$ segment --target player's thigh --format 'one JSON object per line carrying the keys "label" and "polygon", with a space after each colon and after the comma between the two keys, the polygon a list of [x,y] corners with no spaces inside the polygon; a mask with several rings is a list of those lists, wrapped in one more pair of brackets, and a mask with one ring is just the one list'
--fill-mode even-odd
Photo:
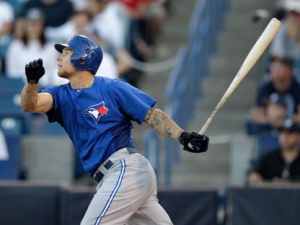
{"label": "player's thigh", "polygon": [[171,225],[173,224],[169,216],[163,208],[158,202],[156,196],[151,196],[144,206],[143,206],[137,210],[127,222],[126,225]]}
{"label": "player's thigh", "polygon": [[144,163],[136,156],[123,161],[125,170],[118,166],[109,171],[108,176],[105,177],[103,183],[99,187],[91,202],[81,223],[81,225],[108,224],[115,224],[113,225],[123,224],[133,215],[135,211],[145,204],[145,203],[156,189],[156,184],[153,172],[147,165],[141,165]]}
{"label": "player's thigh", "polygon": [[125,180],[117,174],[111,174],[103,183],[98,189],[91,202],[90,203],[88,208],[81,222],[81,225],[110,224],[123,225],[134,212],[132,208],[128,203],[122,189],[122,185]]}

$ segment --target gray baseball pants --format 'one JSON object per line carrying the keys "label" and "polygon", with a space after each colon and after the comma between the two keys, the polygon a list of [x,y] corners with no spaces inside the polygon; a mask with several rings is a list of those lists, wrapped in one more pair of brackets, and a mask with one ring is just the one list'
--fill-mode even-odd
{"label": "gray baseball pants", "polygon": [[[96,192],[81,222],[81,225],[97,225],[101,224],[110,225],[171,225],[172,223],[168,215],[158,202],[157,195],[157,185],[155,173],[150,163],[145,157],[138,153],[130,154],[125,147],[115,153],[98,168],[104,176],[98,185],[97,184]],[[109,159],[114,164],[107,170],[104,166]]]}

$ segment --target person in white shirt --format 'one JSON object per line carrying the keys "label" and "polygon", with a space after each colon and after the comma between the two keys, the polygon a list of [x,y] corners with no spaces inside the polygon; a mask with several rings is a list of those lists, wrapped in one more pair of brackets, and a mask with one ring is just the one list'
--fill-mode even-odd
{"label": "person in white shirt", "polygon": [[109,42],[116,48],[124,49],[126,48],[126,44],[128,32],[128,26],[129,18],[123,5],[116,1],[108,0],[104,1],[98,0],[88,0],[87,9],[93,16],[93,21],[92,23],[94,28],[99,36]]}
{"label": "person in white shirt", "polygon": [[44,17],[42,11],[35,9],[30,9],[26,15],[24,23],[24,33],[22,39],[14,39],[9,46],[6,56],[6,73],[8,77],[24,77],[24,65],[29,60],[34,59],[41,56],[44,60],[44,65],[47,71],[45,75],[41,80],[40,84],[42,88],[49,86],[54,84],[57,71],[57,66],[55,62],[58,55],[53,48],[53,43],[47,40],[44,33]]}
{"label": "person in white shirt", "polygon": [[1,72],[5,72],[3,65],[4,62],[5,64],[5,56],[7,49],[7,47],[11,39],[11,34],[13,25],[14,15],[13,7],[8,3],[3,1],[0,1],[0,75],[1,73]]}

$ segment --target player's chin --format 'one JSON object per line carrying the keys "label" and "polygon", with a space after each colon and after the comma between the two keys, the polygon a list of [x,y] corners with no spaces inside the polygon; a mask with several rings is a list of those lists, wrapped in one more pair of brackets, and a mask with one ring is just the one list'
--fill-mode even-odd
{"label": "player's chin", "polygon": [[66,72],[58,70],[57,75],[62,78],[68,78],[69,76]]}

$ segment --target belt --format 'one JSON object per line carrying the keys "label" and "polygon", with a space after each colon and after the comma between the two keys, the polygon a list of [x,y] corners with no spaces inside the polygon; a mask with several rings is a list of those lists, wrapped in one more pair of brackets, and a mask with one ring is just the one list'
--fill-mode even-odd
{"label": "belt", "polygon": [[[100,172],[100,168],[103,164],[103,167],[107,170],[108,170],[115,164],[110,160],[109,159],[101,165],[98,169],[93,176],[93,178],[97,183],[101,183],[100,182],[103,178],[105,174],[101,170]],[[136,153],[137,152],[136,149],[132,148],[126,148],[127,152],[130,154]]]}

